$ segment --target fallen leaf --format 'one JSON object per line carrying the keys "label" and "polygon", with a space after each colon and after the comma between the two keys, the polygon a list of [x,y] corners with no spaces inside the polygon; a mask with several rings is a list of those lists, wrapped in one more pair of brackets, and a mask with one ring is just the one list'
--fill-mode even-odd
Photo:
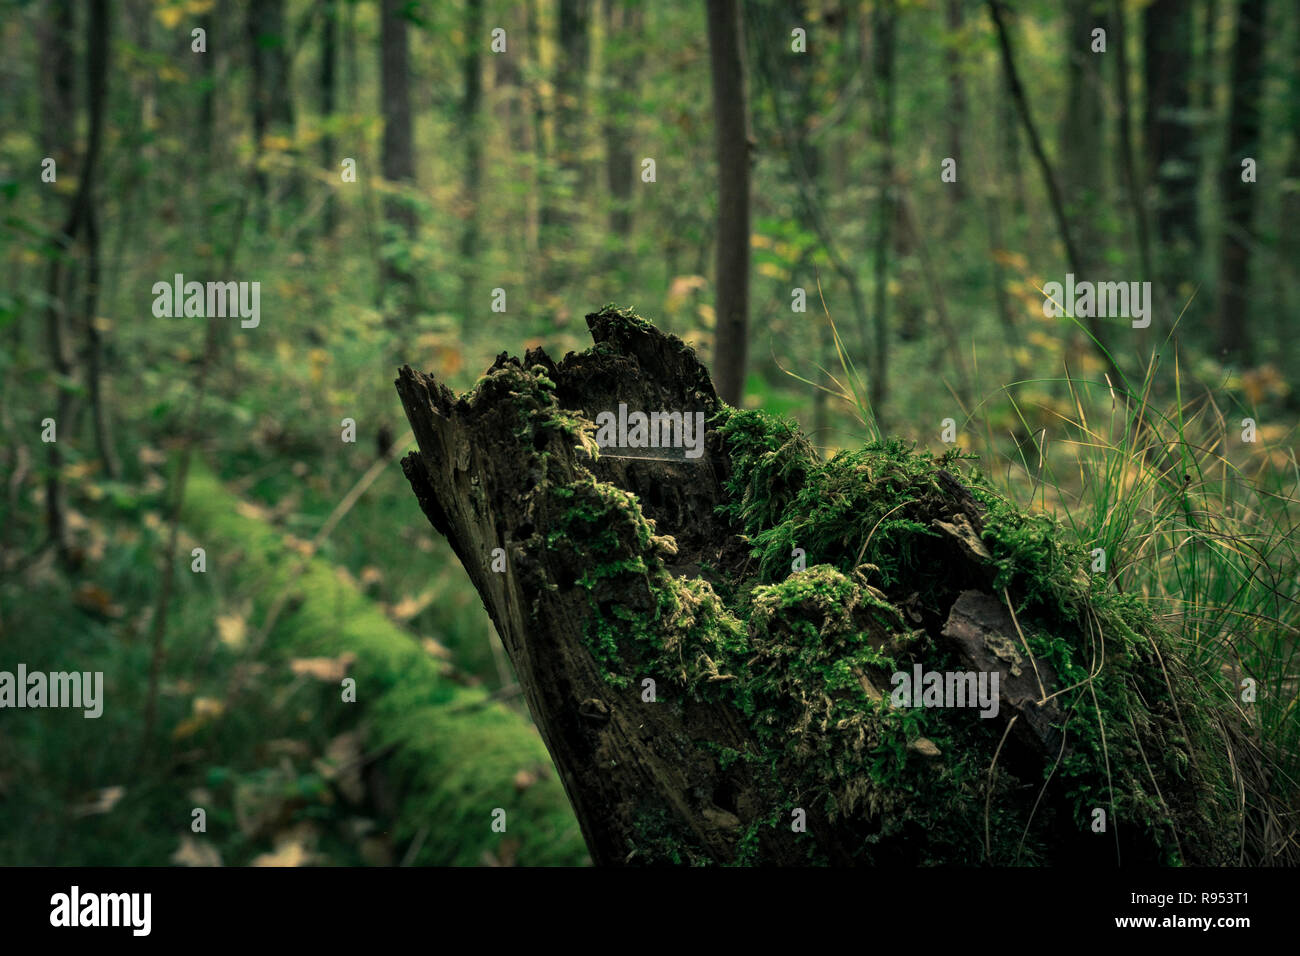
{"label": "fallen leaf", "polygon": [[432,591],[427,591],[416,597],[409,596],[402,599],[390,608],[390,615],[401,622],[409,621],[431,604],[435,596]]}
{"label": "fallen leaf", "polygon": [[353,730],[339,735],[332,739],[326,749],[324,759],[315,762],[316,770],[327,780],[333,781],[346,800],[355,804],[361,803],[366,795],[361,773],[364,758],[362,732]]}
{"label": "fallen leaf", "polygon": [[217,616],[216,622],[220,641],[226,646],[236,650],[244,646],[247,636],[247,625],[243,616],[237,613]]}
{"label": "fallen leaf", "polygon": [[298,841],[286,842],[272,852],[261,854],[252,860],[250,865],[254,867],[297,867],[305,865],[309,855],[304,845]]}
{"label": "fallen leaf", "polygon": [[172,863],[180,866],[203,867],[221,867],[222,863],[220,852],[216,846],[206,841],[200,841],[187,834],[182,837],[179,847],[170,857]]}
{"label": "fallen leaf", "polygon": [[426,637],[422,639],[422,648],[431,656],[441,660],[450,660],[453,656],[451,651],[447,647],[431,637]]}
{"label": "fallen leaf", "polygon": [[345,677],[349,668],[356,658],[354,652],[346,652],[336,658],[325,657],[299,658],[290,661],[291,672],[297,675],[306,675],[325,682],[339,682]]}
{"label": "fallen leaf", "polygon": [[78,588],[74,595],[74,603],[80,608],[91,613],[107,618],[119,618],[125,613],[122,606],[113,602],[111,594],[103,588],[95,584],[85,583]]}
{"label": "fallen leaf", "polygon": [[110,812],[117,803],[126,793],[126,788],[120,785],[102,788],[91,793],[87,799],[73,807],[73,816],[78,818]]}

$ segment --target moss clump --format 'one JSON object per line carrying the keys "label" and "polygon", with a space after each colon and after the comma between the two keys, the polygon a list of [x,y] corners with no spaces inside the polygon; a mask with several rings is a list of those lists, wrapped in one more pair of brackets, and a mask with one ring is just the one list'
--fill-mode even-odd
{"label": "moss clump", "polygon": [[[895,615],[877,615],[875,627],[892,625],[897,638],[903,635],[897,608],[916,608],[924,630],[913,631],[893,663],[904,669],[915,661],[940,670],[952,665],[934,639],[943,622],[932,610],[949,608],[961,587],[979,587],[1010,596],[1034,657],[1054,667],[1065,702],[1067,746],[1059,765],[1038,773],[1021,770],[1019,783],[1038,788],[1049,774],[1063,795],[1061,826],[1081,830],[1094,808],[1103,808],[1131,846],[1153,848],[1151,862],[1217,861],[1226,853],[1221,834],[1234,825],[1230,777],[1214,725],[1215,707],[1141,604],[1112,590],[1104,579],[1087,575],[1089,556],[1050,517],[1021,515],[991,489],[976,468],[966,469],[960,480],[981,512],[978,547],[989,557],[984,568],[962,558],[940,525],[957,518],[951,479],[959,456],[918,454],[897,441],[877,443],[818,464],[791,426],[765,415],[727,408],[714,419],[731,451],[730,501],[721,509],[744,527],[764,581],[783,576],[795,546],[843,574],[872,580]],[[916,817],[939,834],[952,830],[950,814],[983,824],[984,810],[965,799],[979,793],[1001,736],[986,733],[989,723],[952,710],[904,711],[918,716],[912,724],[883,725],[870,700],[859,698],[848,708],[828,703],[850,683],[846,670],[871,664],[861,650],[862,630],[853,639],[841,634],[851,598],[847,576],[836,581],[819,570],[817,586],[803,583],[812,570],[789,577],[781,597],[796,597],[818,587],[832,600],[819,619],[797,616],[772,651],[781,659],[819,664],[789,668],[772,699],[819,701],[814,724],[802,706],[771,722],[816,731],[815,740],[793,744],[802,751],[823,747],[826,797],[873,800],[883,813],[905,801],[904,817]],[[1041,807],[1033,822],[1009,805],[992,809],[1016,835],[1010,848],[985,847],[995,862],[1034,858],[1036,841],[1047,854],[1053,842],[1045,827],[1054,809]],[[915,788],[924,777],[900,772],[907,740],[916,734],[934,741],[944,756],[934,787]],[[874,733],[872,787],[865,789],[834,744]],[[759,587],[747,618],[752,634],[763,627],[771,594]],[[764,676],[750,669],[750,686],[761,686]],[[935,811],[917,813],[918,801]]]}

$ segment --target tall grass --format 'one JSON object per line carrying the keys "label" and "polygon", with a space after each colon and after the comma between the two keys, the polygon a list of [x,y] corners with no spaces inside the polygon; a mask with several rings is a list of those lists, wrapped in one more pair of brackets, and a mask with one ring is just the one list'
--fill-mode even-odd
{"label": "tall grass", "polygon": [[[1154,351],[1139,383],[1084,380],[1066,370],[1062,377],[1021,381],[999,387],[967,414],[961,431],[976,438],[972,446],[998,490],[1022,509],[1055,514],[1085,549],[1104,549],[1107,573],[1116,589],[1141,596],[1194,674],[1196,691],[1215,711],[1231,715],[1219,727],[1232,767],[1242,821],[1243,862],[1300,862],[1300,512],[1300,467],[1290,444],[1296,429],[1260,429],[1254,442],[1243,441],[1239,416],[1229,417],[1212,389],[1188,380],[1173,348],[1173,375],[1158,399],[1159,353]],[[849,358],[828,312],[841,375],[822,370],[832,388],[793,376],[840,399],[875,440],[881,438],[866,383]],[[1016,452],[1007,455],[1007,439],[996,436],[989,409],[1000,400],[1011,408],[1021,436],[1010,435]],[[1061,401],[1023,400],[1023,391],[1062,395]]]}

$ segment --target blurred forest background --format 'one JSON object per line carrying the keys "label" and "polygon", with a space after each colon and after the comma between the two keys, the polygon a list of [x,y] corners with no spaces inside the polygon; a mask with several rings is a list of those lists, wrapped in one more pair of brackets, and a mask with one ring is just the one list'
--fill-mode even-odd
{"label": "blurred forest background", "polygon": [[[1254,725],[1296,771],[1297,369],[1300,362],[1300,8],[1267,0],[791,0],[662,0],[0,0],[0,238],[0,669],[104,671],[104,716],[57,710],[0,712],[0,864],[582,864],[587,851],[487,616],[451,551],[426,523],[395,460],[412,443],[391,383],[404,362],[465,390],[500,352],[543,346],[555,357],[590,345],[582,317],[612,300],[694,343],[729,400],[795,417],[828,454],[882,431],[940,452],[951,438],[1024,507],[1054,512],[1089,547],[1105,547],[1116,586],[1145,593],[1194,654],[1211,655],[1230,682],[1259,681]],[[1085,280],[1152,282],[1152,324],[1045,316],[1043,285]],[[153,285],[184,281],[260,282],[260,320],[156,316]],[[727,46],[739,48],[745,81],[725,61]],[[355,703],[340,700],[343,678],[356,679]]]}

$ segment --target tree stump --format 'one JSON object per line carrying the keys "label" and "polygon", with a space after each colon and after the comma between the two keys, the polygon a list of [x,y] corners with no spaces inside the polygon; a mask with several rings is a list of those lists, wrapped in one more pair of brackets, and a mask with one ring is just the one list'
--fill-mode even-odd
{"label": "tree stump", "polygon": [[[395,383],[420,448],[401,463],[425,516],[452,545],[495,623],[597,864],[830,864],[1219,862],[1239,827],[1226,763],[1214,745],[1223,723],[1142,606],[1087,573],[1088,559],[1049,519],[1018,514],[953,453],[936,458],[890,441],[823,461],[791,423],[722,404],[693,350],[632,313],[610,307],[586,317],[595,347],[555,362],[539,348],[519,360],[502,353],[471,392],[459,398],[428,375],[403,366]],[[703,412],[708,424],[700,457],[646,458],[644,451],[597,447],[596,417],[621,405],[640,411]],[[997,690],[975,707],[978,687]]]}

